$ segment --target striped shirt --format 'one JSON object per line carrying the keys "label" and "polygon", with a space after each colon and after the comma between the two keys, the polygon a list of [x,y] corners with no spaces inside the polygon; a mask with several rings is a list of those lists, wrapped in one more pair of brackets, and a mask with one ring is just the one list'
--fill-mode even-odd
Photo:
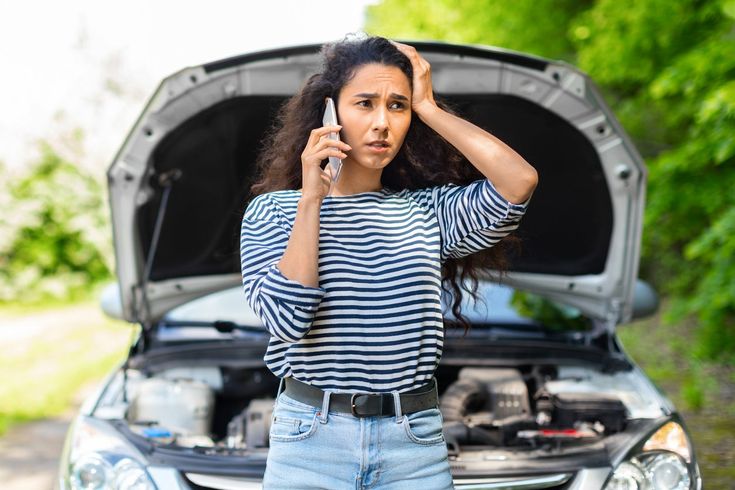
{"label": "striped shirt", "polygon": [[268,368],[278,377],[291,376],[327,391],[369,393],[412,390],[430,380],[441,358],[444,338],[441,305],[441,263],[449,258],[459,258],[492,246],[517,227],[530,199],[521,204],[513,204],[504,199],[486,178],[462,186],[452,184],[398,192],[386,189],[343,196],[326,196],[321,204],[318,265],[319,287],[310,287],[285,277],[277,266],[286,249],[301,195],[298,190],[282,190],[259,195],[252,199],[244,213],[241,231],[241,259],[243,286],[247,301],[271,335],[264,359]]}

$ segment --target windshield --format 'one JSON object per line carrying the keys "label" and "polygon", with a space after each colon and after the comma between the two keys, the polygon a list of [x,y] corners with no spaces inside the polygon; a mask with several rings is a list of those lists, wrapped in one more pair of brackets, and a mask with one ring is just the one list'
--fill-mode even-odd
{"label": "windshield", "polygon": [[[478,292],[480,299],[476,304],[469,294],[465,292],[462,299],[461,313],[474,328],[508,329],[522,331],[537,331],[555,333],[587,331],[592,329],[593,325],[590,319],[582,315],[578,309],[551,301],[543,297],[486,281],[479,281]],[[444,296],[442,301],[445,323],[452,325],[457,324],[456,317],[447,306],[447,302],[452,300]]]}
{"label": "windshield", "polygon": [[[557,333],[586,331],[591,329],[593,323],[576,309],[547,300],[538,296],[486,281],[480,281],[478,288],[479,300],[476,304],[468,293],[464,293],[461,312],[470,323],[473,329],[484,330],[492,329],[497,336],[504,336],[503,331],[513,337],[521,333]],[[164,317],[159,326],[159,338],[175,335],[178,340],[183,337],[200,338],[230,338],[237,335],[253,335],[253,330],[261,329],[266,334],[262,323],[246,302],[242,288],[238,286],[207,295],[174,308]],[[446,294],[441,298],[445,322],[451,327],[459,324],[447,303],[451,299]],[[231,333],[215,328],[201,328],[207,326],[213,326],[218,325],[231,325],[249,328],[247,332],[240,332],[235,328]]]}

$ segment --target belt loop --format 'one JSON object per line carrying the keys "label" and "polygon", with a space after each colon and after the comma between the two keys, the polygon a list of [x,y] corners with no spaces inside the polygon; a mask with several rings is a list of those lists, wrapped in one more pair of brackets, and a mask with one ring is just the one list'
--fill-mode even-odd
{"label": "belt loop", "polygon": [[278,389],[276,395],[276,400],[280,394],[285,388],[285,377],[283,378],[281,378],[279,384]]}
{"label": "belt loop", "polygon": [[321,413],[319,417],[321,423],[323,424],[327,422],[327,418],[330,400],[331,392],[329,391],[324,391]]}
{"label": "belt loop", "polygon": [[400,400],[400,395],[398,391],[392,391],[391,393],[393,396],[395,415],[396,418],[395,423],[401,423],[403,417]]}

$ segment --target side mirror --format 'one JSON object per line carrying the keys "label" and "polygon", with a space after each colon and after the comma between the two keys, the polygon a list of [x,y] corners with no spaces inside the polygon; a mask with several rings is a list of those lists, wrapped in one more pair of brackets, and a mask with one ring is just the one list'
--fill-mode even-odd
{"label": "side mirror", "polygon": [[642,319],[653,315],[658,309],[660,303],[658,294],[650,284],[640,279],[637,279],[634,288],[633,308],[632,315],[632,320]]}
{"label": "side mirror", "polygon": [[120,292],[118,283],[116,282],[108,285],[102,291],[100,299],[100,305],[103,312],[108,316],[114,319],[123,320],[122,304]]}

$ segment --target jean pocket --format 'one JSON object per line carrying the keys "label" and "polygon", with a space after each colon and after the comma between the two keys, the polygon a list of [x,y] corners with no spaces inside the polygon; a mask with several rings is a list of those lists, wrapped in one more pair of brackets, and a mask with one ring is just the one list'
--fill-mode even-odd
{"label": "jean pocket", "polygon": [[445,439],[443,433],[443,419],[440,411],[437,407],[428,409],[404,415],[402,423],[408,437],[412,442],[425,445],[440,444],[445,443]]}
{"label": "jean pocket", "polygon": [[319,424],[317,423],[318,411],[315,407],[308,407],[299,403],[292,404],[285,400],[279,399],[275,405],[271,421],[269,436],[272,441],[289,442],[303,440],[312,436],[315,432]]}

